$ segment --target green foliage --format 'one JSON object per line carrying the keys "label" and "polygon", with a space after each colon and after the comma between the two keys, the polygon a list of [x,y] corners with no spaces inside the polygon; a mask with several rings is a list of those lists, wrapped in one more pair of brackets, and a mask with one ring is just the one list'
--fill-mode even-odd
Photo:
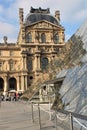
{"label": "green foliage", "polygon": [[29,99],[29,98],[23,95],[22,97],[21,95],[21,100],[28,101]]}

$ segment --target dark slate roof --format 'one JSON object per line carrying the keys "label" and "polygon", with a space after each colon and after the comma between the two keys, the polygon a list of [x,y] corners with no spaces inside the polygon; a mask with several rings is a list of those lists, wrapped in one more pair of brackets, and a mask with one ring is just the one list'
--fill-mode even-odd
{"label": "dark slate roof", "polygon": [[45,20],[52,23],[52,24],[59,25],[59,23],[57,19],[51,15],[49,14],[35,13],[32,13],[28,14],[25,20],[25,24],[28,25],[30,25],[40,21]]}

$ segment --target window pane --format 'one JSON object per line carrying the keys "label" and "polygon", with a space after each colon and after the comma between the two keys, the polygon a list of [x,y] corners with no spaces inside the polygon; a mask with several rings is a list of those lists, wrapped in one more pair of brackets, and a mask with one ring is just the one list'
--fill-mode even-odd
{"label": "window pane", "polygon": [[29,71],[32,70],[32,60],[29,60],[28,63],[28,69]]}
{"label": "window pane", "polygon": [[59,42],[59,38],[57,33],[54,37],[54,42],[57,43]]}
{"label": "window pane", "polygon": [[41,58],[41,68],[42,70],[46,69],[46,68],[48,64],[48,60],[45,56],[45,58]]}
{"label": "window pane", "polygon": [[32,42],[32,37],[31,33],[28,33],[26,36],[26,42],[30,42],[28,43]]}

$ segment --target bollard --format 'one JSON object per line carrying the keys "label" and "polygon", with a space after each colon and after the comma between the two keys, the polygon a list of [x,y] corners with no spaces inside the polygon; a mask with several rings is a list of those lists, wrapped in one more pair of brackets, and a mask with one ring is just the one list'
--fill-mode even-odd
{"label": "bollard", "polygon": [[31,107],[32,115],[32,121],[34,124],[34,118],[33,107],[33,103],[31,103]]}
{"label": "bollard", "polygon": [[73,118],[71,112],[70,115],[70,130],[73,130]]}
{"label": "bollard", "polygon": [[41,120],[40,109],[39,105],[38,103],[38,108],[39,118],[39,122],[40,130],[41,130]]}
{"label": "bollard", "polygon": [[57,130],[57,112],[55,110],[55,126],[56,130]]}
{"label": "bollard", "polygon": [[1,95],[0,97],[0,108],[1,106]]}
{"label": "bollard", "polygon": [[51,103],[49,101],[49,120],[52,120],[51,109]]}

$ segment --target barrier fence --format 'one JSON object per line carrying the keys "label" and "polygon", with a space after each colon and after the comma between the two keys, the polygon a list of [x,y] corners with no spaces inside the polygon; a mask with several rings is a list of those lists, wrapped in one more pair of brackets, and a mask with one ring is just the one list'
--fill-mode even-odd
{"label": "barrier fence", "polygon": [[[43,107],[44,106],[39,103],[36,103],[38,104],[32,102],[30,103],[31,105],[32,120],[33,124],[35,121],[34,111],[34,107],[36,107],[38,112],[38,118],[39,126],[40,130],[43,128],[43,124],[42,121],[43,123],[42,116],[41,112],[43,111],[43,112],[48,114],[49,118],[47,119],[50,120],[54,123],[54,128],[52,129],[58,130],[59,127],[58,122],[59,121],[63,122],[63,124],[65,120],[65,122],[68,126],[66,127],[70,130],[87,130],[87,126],[85,124],[81,123],[81,120],[87,121],[87,116],[85,116],[75,113],[63,110],[51,110],[51,106],[50,102],[48,108],[50,109],[46,109]],[[73,123],[77,123],[78,125],[77,127],[73,125],[75,124]]]}

